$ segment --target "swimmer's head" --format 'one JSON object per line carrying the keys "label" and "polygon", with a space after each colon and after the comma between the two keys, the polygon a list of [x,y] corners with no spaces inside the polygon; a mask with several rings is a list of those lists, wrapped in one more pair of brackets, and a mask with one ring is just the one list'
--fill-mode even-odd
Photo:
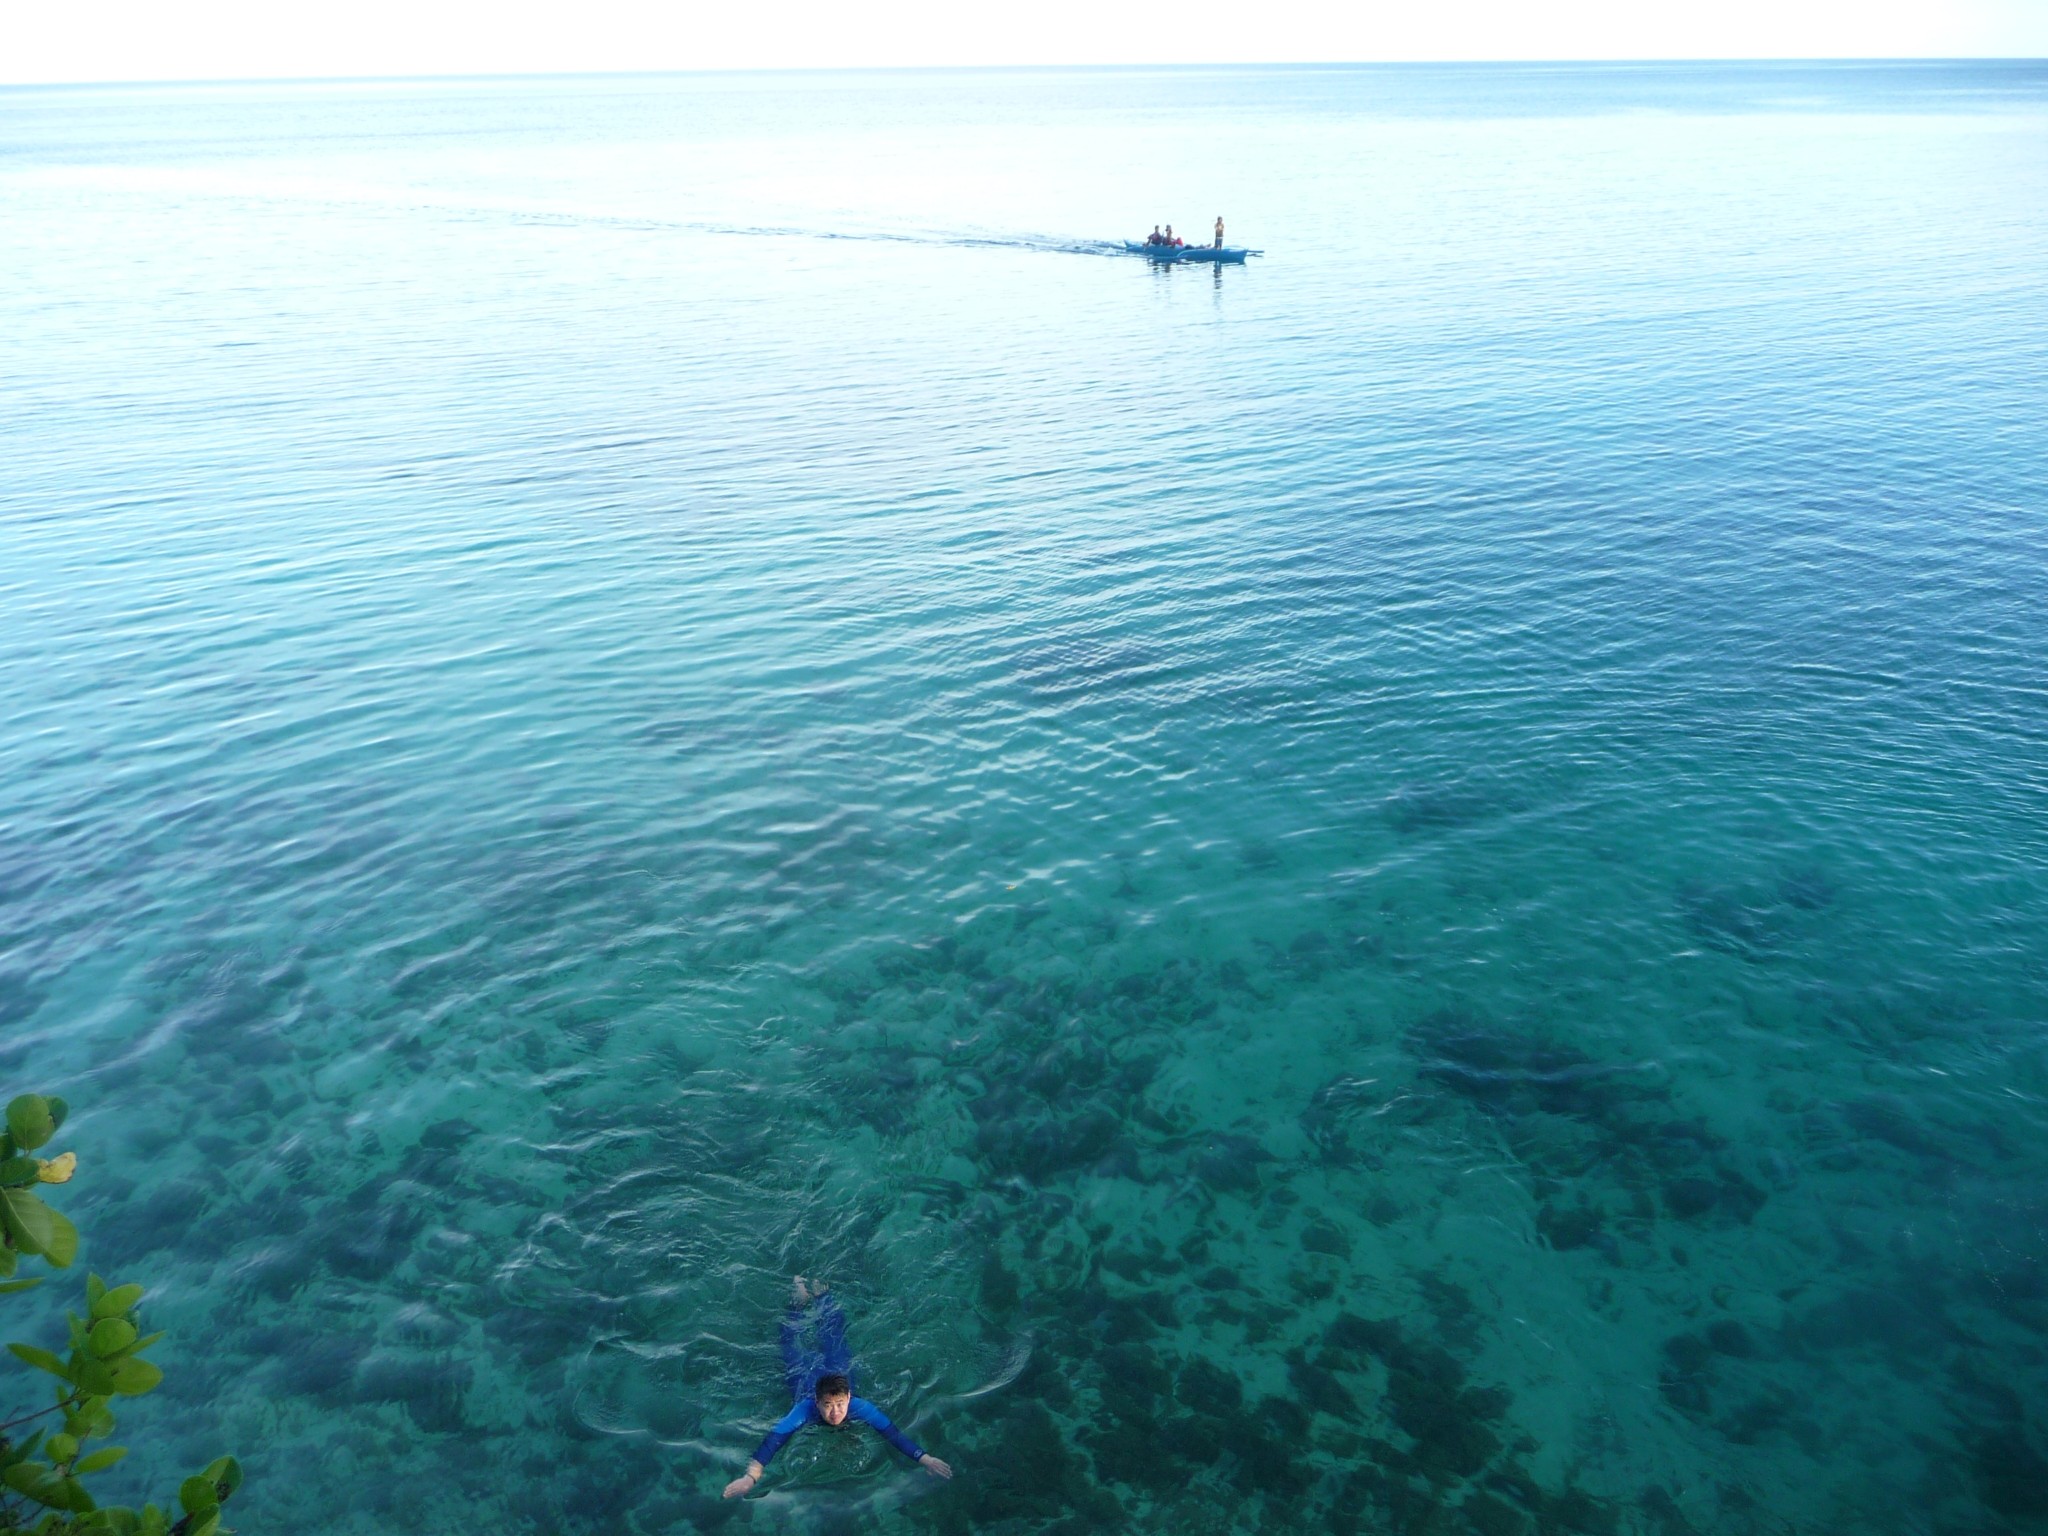
{"label": "swimmer's head", "polygon": [[829,1374],[819,1378],[814,1389],[814,1398],[821,1419],[826,1424],[836,1426],[844,1422],[851,1403],[851,1387],[849,1378],[842,1374]]}

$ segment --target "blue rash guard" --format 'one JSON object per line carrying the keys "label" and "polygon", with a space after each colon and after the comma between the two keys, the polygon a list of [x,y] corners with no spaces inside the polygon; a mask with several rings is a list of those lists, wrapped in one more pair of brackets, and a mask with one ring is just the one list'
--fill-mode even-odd
{"label": "blue rash guard", "polygon": [[[752,1457],[765,1469],[773,1458],[790,1438],[808,1424],[822,1422],[815,1398],[805,1398],[797,1403],[767,1434]],[[925,1453],[917,1444],[899,1430],[879,1407],[855,1395],[850,1401],[847,1420],[867,1424],[899,1451],[914,1462],[920,1461]]]}

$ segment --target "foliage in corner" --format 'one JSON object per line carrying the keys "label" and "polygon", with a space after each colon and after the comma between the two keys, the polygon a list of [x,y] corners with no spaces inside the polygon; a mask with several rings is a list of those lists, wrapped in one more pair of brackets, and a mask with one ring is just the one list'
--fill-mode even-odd
{"label": "foliage in corner", "polygon": [[[122,1445],[86,1450],[85,1442],[112,1434],[112,1399],[145,1395],[160,1384],[163,1372],[142,1354],[163,1335],[141,1332],[135,1311],[146,1292],[140,1284],[106,1285],[97,1274],[87,1276],[85,1314],[70,1313],[68,1354],[18,1342],[7,1347],[20,1362],[54,1379],[54,1401],[47,1407],[12,1413],[0,1426],[0,1536],[232,1536],[221,1523],[222,1504],[241,1486],[242,1472],[232,1457],[222,1457],[181,1485],[175,1509],[146,1504],[142,1509],[99,1505],[82,1479],[108,1470],[128,1454]],[[14,1278],[22,1258],[39,1258],[56,1268],[70,1267],[80,1241],[74,1224],[37,1194],[39,1185],[68,1183],[76,1170],[77,1156],[69,1152],[47,1159],[32,1155],[55,1137],[69,1110],[62,1098],[30,1094],[17,1097],[7,1107],[0,1149],[0,1295],[41,1285],[43,1276]]]}

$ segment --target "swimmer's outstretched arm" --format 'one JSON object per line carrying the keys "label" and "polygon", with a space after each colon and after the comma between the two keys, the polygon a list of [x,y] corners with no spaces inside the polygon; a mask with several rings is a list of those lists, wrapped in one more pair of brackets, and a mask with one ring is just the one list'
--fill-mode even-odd
{"label": "swimmer's outstretched arm", "polygon": [[794,1434],[817,1417],[815,1399],[805,1398],[796,1403],[763,1439],[750,1459],[743,1474],[726,1485],[722,1495],[728,1498],[738,1497],[750,1491],[760,1480],[767,1465]]}
{"label": "swimmer's outstretched arm", "polygon": [[726,1485],[723,1491],[723,1497],[732,1498],[744,1495],[756,1485],[765,1470],[760,1462],[750,1459],[743,1474]]}
{"label": "swimmer's outstretched arm", "polygon": [[894,1425],[885,1413],[866,1399],[855,1397],[850,1401],[848,1416],[873,1428],[896,1449],[932,1475],[945,1480],[954,1476],[950,1465],[926,1452]]}
{"label": "swimmer's outstretched arm", "polygon": [[[750,1460],[744,1473],[727,1484],[723,1491],[723,1497],[730,1498],[743,1496],[755,1487],[765,1470],[758,1461]],[[931,1475],[944,1479],[951,1479],[954,1471],[948,1463],[928,1453],[922,1453],[918,1459],[918,1464]]]}

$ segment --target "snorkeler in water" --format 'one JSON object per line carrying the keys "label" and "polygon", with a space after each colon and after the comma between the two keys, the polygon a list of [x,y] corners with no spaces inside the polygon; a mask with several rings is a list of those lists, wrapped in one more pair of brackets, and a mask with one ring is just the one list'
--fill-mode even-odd
{"label": "snorkeler in water", "polygon": [[[812,1288],[801,1275],[794,1278],[791,1301],[778,1333],[786,1383],[796,1403],[763,1438],[743,1474],[726,1485],[722,1494],[727,1498],[740,1497],[755,1488],[769,1463],[787,1441],[808,1424],[819,1423],[838,1429],[850,1419],[870,1426],[899,1451],[933,1475],[943,1479],[953,1476],[950,1465],[922,1450],[875,1405],[852,1394],[850,1351],[845,1337],[845,1315],[824,1283]],[[806,1351],[802,1342],[805,1326],[815,1321],[816,1348]]]}

